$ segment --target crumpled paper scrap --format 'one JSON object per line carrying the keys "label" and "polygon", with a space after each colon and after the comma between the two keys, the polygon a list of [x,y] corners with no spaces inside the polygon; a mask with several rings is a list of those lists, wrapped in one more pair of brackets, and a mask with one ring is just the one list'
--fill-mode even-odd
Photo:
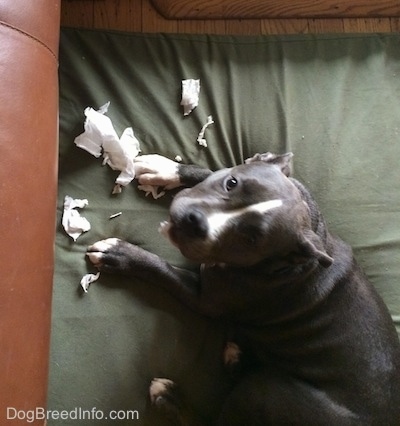
{"label": "crumpled paper scrap", "polygon": [[78,146],[98,158],[103,154],[103,165],[108,164],[112,169],[121,171],[115,182],[113,194],[121,192],[123,186],[127,185],[135,178],[134,158],[140,153],[140,144],[131,127],[125,129],[120,139],[115,130],[110,118],[105,115],[111,102],[108,102],[97,111],[88,106],[84,111],[86,118],[84,125],[84,132],[75,138],[74,142]]}
{"label": "crumpled paper scrap", "polygon": [[183,106],[184,112],[183,110],[184,116],[189,115],[197,106],[199,102],[200,84],[200,79],[186,79],[182,81],[182,97],[180,105]]}
{"label": "crumpled paper scrap", "polygon": [[90,230],[91,226],[88,220],[80,215],[80,213],[75,209],[79,208],[83,208],[88,205],[88,199],[74,199],[67,195],[64,200],[64,210],[62,220],[62,224],[67,234],[75,241],[82,233]]}
{"label": "crumpled paper scrap", "polygon": [[213,118],[211,115],[207,117],[207,121],[203,126],[197,137],[197,141],[200,146],[207,147],[207,142],[204,136],[205,135],[205,131],[209,125],[214,124]]}
{"label": "crumpled paper scrap", "polygon": [[96,273],[98,274],[87,274],[83,276],[80,282],[80,284],[84,292],[87,293],[89,288],[90,284],[98,280],[100,276],[100,272]]}

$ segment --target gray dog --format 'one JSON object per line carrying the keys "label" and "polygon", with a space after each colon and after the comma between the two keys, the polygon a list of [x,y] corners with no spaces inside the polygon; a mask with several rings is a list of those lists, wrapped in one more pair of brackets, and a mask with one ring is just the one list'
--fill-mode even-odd
{"label": "gray dog", "polygon": [[[282,425],[361,425],[400,426],[400,346],[397,334],[386,306],[356,264],[350,247],[329,233],[317,205],[306,188],[296,180],[289,177],[292,154],[278,155],[268,153],[256,155],[239,166],[214,172],[193,166],[178,164],[159,156],[143,156],[138,159],[139,181],[173,188],[180,185],[193,186],[178,193],[172,202],[169,220],[162,225],[163,231],[187,258],[202,264],[198,274],[173,267],[161,258],[125,241],[113,238],[97,242],[87,249],[92,263],[102,271],[127,274],[162,286],[188,307],[204,315],[229,322],[234,330],[224,352],[225,363],[238,374],[232,392],[228,395],[216,424],[229,426]],[[172,418],[175,425],[193,425],[201,422],[188,416],[190,412],[180,398],[177,386],[169,379],[154,379],[150,387],[150,397],[153,404]]]}

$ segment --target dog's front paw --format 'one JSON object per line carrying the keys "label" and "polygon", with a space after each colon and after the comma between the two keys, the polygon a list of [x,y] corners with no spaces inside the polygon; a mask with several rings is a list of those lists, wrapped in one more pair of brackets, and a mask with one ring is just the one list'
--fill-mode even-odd
{"label": "dog's front paw", "polygon": [[168,190],[176,188],[182,185],[180,181],[178,172],[179,164],[176,162],[158,154],[150,154],[146,155],[141,155],[136,157],[134,161],[135,163],[135,177],[141,185],[161,186]]}
{"label": "dog's front paw", "polygon": [[131,261],[134,257],[134,252],[135,246],[125,241],[115,238],[110,238],[96,242],[87,248],[86,254],[95,267],[102,271],[111,272],[126,272],[129,270]]}

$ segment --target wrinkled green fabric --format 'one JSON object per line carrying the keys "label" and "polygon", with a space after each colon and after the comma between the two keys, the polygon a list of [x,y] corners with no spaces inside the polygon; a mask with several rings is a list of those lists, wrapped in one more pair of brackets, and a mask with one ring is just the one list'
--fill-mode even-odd
{"label": "wrinkled green fabric", "polygon": [[[240,163],[257,152],[294,152],[294,175],[311,189],[325,216],[330,228],[353,246],[356,257],[388,305],[395,319],[400,319],[400,193],[399,189],[400,127],[400,35],[250,37],[138,34],[62,29],[60,50],[60,160],[56,270],[54,280],[51,361],[48,408],[54,410],[101,410],[105,418],[111,410],[137,410],[138,421],[49,420],[49,425],[134,424],[162,426],[167,423],[153,414],[148,401],[148,385],[153,377],[168,377],[180,384],[189,401],[209,420],[216,413],[227,387],[220,362],[224,340],[224,325],[204,319],[189,311],[156,286],[102,274],[85,295],[79,288],[80,277],[95,270],[85,259],[86,246],[105,237],[117,236],[132,241],[180,266],[193,267],[157,231],[159,222],[166,218],[171,194],[157,200],[146,198],[133,182],[120,195],[110,195],[117,172],[101,165],[101,161],[75,146],[73,140],[83,130],[84,108],[90,106],[96,108],[111,100],[109,112],[119,136],[126,127],[132,126],[141,144],[142,154],[157,153],[173,158],[179,154],[184,161],[215,169]],[[64,195],[89,199],[89,206],[80,212],[91,222],[92,228],[74,243],[60,227]],[[181,79],[201,78],[200,105],[185,118],[180,105]],[[197,134],[210,114],[216,122],[206,130],[207,149],[196,143]],[[110,221],[109,216],[120,211],[122,215]]]}

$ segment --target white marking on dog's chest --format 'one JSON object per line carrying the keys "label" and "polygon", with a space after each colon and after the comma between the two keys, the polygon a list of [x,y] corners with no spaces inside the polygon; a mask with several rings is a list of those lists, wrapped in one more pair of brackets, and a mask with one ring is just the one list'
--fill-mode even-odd
{"label": "white marking on dog's chest", "polygon": [[208,233],[210,238],[216,238],[223,230],[230,220],[241,216],[247,213],[252,212],[262,214],[267,212],[275,208],[282,206],[283,203],[281,199],[275,199],[254,204],[238,209],[227,212],[222,212],[214,213],[207,217],[208,225]]}

